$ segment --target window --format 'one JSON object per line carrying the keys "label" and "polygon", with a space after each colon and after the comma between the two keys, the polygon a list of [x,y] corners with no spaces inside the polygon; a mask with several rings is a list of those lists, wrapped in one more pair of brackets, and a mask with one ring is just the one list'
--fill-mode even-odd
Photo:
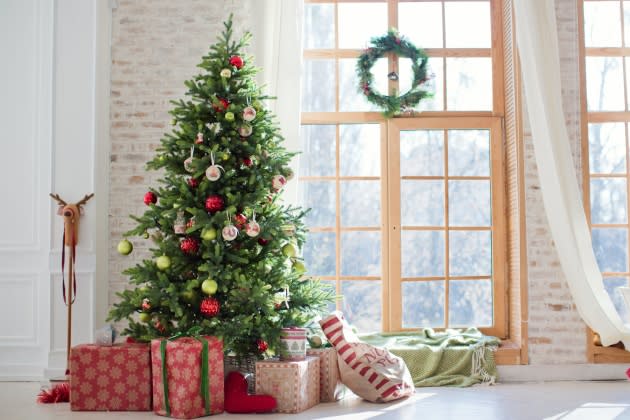
{"label": "window", "polygon": [[[617,288],[629,285],[630,273],[629,262],[629,233],[628,206],[630,170],[628,165],[630,109],[629,105],[630,61],[630,0],[608,0],[604,1],[584,0],[580,4],[582,56],[581,66],[582,104],[583,176],[585,209],[590,221],[593,247],[604,282],[604,286],[623,321],[630,322],[630,315]],[[628,353],[614,348],[604,348],[590,345],[590,361],[607,363],[614,361],[629,361]]]}
{"label": "window", "polygon": [[629,249],[628,202],[628,182],[630,171],[627,163],[628,151],[628,123],[630,119],[630,111],[628,103],[628,87],[630,67],[630,1],[613,0],[605,1],[584,0],[583,5],[583,22],[585,101],[583,106],[584,134],[588,159],[584,162],[585,174],[584,190],[590,204],[587,210],[590,218],[593,245],[597,260],[604,277],[604,285],[624,321],[630,321],[625,304],[616,289],[620,286],[627,286],[630,273],[628,262]]}
{"label": "window", "polygon": [[[512,20],[508,2],[490,0],[468,1],[439,0],[381,1],[306,0],[304,10],[304,59],[302,79],[301,150],[298,178],[302,205],[312,209],[305,220],[310,232],[303,254],[310,274],[332,283],[343,299],[336,305],[360,331],[397,331],[421,327],[437,328],[478,326],[486,333],[508,337],[508,276],[517,278],[520,267],[518,244],[519,218],[516,164],[517,147],[516,94],[512,63],[511,32],[502,29]],[[387,120],[358,92],[355,63],[371,38],[383,35],[392,26],[428,54],[434,98],[421,102],[413,115]],[[381,93],[393,88],[403,92],[410,86],[410,65],[404,59],[383,58],[371,69]],[[391,71],[399,73],[399,81],[387,80]]]}

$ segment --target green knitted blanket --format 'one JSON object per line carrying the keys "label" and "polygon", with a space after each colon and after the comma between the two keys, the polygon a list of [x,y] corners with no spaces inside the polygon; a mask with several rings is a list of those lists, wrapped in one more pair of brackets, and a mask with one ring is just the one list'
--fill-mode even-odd
{"label": "green knitted blanket", "polygon": [[369,344],[387,349],[404,360],[408,367],[416,387],[441,386],[450,386],[465,387],[480,383],[494,384],[497,374],[494,353],[500,342],[499,338],[483,335],[477,328],[470,328],[463,330],[446,329],[442,332],[436,332],[428,327],[417,332],[367,334],[358,336],[362,341]]}

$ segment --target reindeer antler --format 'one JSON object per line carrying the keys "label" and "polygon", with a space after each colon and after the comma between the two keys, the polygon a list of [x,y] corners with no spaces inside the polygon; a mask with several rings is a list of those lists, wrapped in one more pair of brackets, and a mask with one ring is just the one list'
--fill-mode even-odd
{"label": "reindeer antler", "polygon": [[50,193],[50,197],[51,197],[58,202],[60,206],[64,206],[68,204],[62,199],[61,198],[58,194],[54,194]]}
{"label": "reindeer antler", "polygon": [[78,202],[76,204],[77,207],[81,207],[83,205],[90,199],[94,196],[94,193],[90,193],[92,194],[86,194],[83,199],[82,199]]}

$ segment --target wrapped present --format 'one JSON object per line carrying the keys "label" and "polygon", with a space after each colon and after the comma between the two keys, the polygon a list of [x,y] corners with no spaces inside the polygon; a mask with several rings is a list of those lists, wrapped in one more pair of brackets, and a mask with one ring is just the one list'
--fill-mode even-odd
{"label": "wrapped present", "polygon": [[277,399],[277,411],[285,413],[299,413],[318,404],[320,399],[319,391],[320,361],[319,357],[308,357],[302,361],[256,361],[256,394],[269,394]]}
{"label": "wrapped present", "polygon": [[169,339],[160,339],[152,340],[151,345],[152,374],[153,378],[153,410],[156,414],[181,419],[190,419],[224,412],[224,378],[222,341],[216,337],[204,336],[180,336]]}
{"label": "wrapped present", "polygon": [[151,361],[149,344],[116,344],[112,346],[101,346],[90,344],[79,345],[72,348],[70,356],[70,408],[74,411],[150,411],[152,394],[151,387]]}
{"label": "wrapped present", "polygon": [[320,402],[333,402],[342,399],[345,393],[345,387],[341,381],[338,363],[338,357],[335,348],[311,348],[306,351],[307,356],[319,357],[320,361],[320,377],[319,381],[320,387]]}

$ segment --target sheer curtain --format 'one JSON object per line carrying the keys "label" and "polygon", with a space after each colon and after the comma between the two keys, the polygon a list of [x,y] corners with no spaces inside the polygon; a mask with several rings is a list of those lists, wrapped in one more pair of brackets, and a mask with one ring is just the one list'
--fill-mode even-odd
{"label": "sheer curtain", "polygon": [[[275,96],[277,100],[270,100],[267,105],[275,114],[282,134],[285,139],[285,147],[291,151],[298,151],[300,146],[299,138],[300,124],[301,88],[300,84],[302,57],[302,34],[303,0],[254,0],[252,13],[253,21],[252,33],[254,38],[252,44],[252,53],[255,59],[256,65],[262,69],[258,79],[258,84],[265,87],[264,92],[270,96]],[[285,202],[294,204],[298,203],[297,190],[297,180],[287,183],[283,195]],[[292,161],[292,170],[297,174],[298,157]]]}
{"label": "sheer curtain", "polygon": [[592,247],[590,233],[581,200],[562,109],[559,57],[554,0],[515,0],[516,34],[522,69],[523,90],[525,94],[542,194],[547,216],[562,268],[578,311],[585,323],[600,335],[602,344],[606,346],[621,341],[630,350],[630,329],[624,325],[605,289]]}

